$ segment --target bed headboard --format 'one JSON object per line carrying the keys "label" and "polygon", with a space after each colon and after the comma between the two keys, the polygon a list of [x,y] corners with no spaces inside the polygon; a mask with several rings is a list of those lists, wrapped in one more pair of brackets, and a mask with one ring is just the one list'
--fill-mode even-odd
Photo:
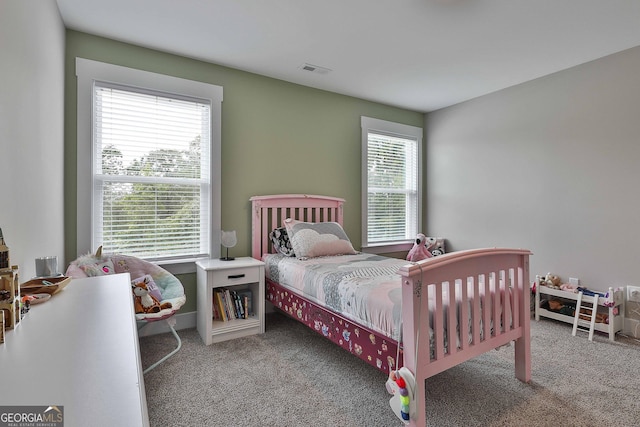
{"label": "bed headboard", "polygon": [[252,258],[261,259],[263,254],[274,252],[269,239],[269,234],[273,229],[283,226],[283,219],[290,218],[307,222],[336,222],[343,226],[343,205],[345,200],[340,198],[325,196],[298,194],[277,195],[253,196],[250,200],[252,204]]}

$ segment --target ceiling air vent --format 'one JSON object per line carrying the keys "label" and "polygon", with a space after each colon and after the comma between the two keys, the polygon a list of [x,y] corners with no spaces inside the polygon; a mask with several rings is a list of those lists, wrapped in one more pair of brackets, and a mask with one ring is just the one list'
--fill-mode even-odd
{"label": "ceiling air vent", "polygon": [[299,67],[301,70],[315,73],[320,74],[327,74],[332,70],[325,67],[323,67],[306,63],[304,64],[303,64]]}

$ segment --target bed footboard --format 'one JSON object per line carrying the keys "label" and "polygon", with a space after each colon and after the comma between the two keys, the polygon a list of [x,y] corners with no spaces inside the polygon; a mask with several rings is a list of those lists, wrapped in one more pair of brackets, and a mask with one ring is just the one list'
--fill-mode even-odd
{"label": "bed footboard", "polygon": [[[425,413],[424,380],[434,375],[490,350],[515,341],[515,375],[520,381],[529,382],[531,378],[530,355],[529,250],[492,248],[455,252],[403,267],[400,271],[402,279],[404,364],[416,377],[415,412],[417,416],[412,419],[412,425],[426,426]],[[469,336],[461,325],[469,325]]]}

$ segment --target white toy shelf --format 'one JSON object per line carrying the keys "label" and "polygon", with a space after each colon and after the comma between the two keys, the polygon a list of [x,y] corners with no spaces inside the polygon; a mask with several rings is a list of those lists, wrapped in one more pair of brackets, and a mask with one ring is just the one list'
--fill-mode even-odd
{"label": "white toy shelf", "polygon": [[[594,330],[607,333],[610,341],[615,341],[615,334],[623,330],[624,324],[624,288],[609,288],[609,292],[612,296],[610,300],[602,297],[598,298],[598,312],[608,312],[608,323],[595,323]],[[578,293],[551,288],[546,286],[537,284],[535,296],[535,320],[539,321],[541,317],[545,317],[550,318],[571,324],[573,324],[575,317],[549,310],[542,307],[540,303],[549,297],[547,296],[553,296],[566,301],[572,301],[575,306],[578,299]],[[607,306],[606,303],[613,301],[613,305]]]}

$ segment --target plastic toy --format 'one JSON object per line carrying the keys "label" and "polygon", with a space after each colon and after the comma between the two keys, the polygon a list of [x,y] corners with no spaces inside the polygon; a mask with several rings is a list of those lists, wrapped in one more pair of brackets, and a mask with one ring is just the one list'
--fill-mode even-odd
{"label": "plastic toy", "polygon": [[415,383],[415,378],[409,369],[403,367],[396,371],[391,371],[388,379],[386,383],[386,387],[388,392],[393,395],[390,400],[390,405],[393,411],[404,424],[409,424],[411,416],[415,416],[415,406],[413,406]]}

